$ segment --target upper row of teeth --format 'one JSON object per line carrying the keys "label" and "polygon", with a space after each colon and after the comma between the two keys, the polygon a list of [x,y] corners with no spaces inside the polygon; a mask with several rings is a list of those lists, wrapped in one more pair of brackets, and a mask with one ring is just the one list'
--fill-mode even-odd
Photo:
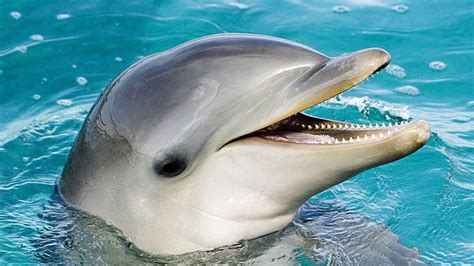
{"label": "upper row of teeth", "polygon": [[334,124],[336,123],[316,124],[312,125],[308,124],[304,124],[298,125],[302,127],[300,128],[307,129],[359,129],[373,129],[391,127],[404,125],[409,123],[405,121],[402,121],[404,122],[392,124],[391,122],[387,125],[384,123],[381,124],[377,123],[375,125],[369,124],[370,125],[350,124]]}

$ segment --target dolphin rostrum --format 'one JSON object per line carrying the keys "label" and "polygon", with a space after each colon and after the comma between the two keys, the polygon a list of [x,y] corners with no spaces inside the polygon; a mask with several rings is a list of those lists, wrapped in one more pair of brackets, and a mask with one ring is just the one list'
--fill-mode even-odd
{"label": "dolphin rostrum", "polygon": [[148,252],[160,254],[178,254],[199,250],[206,250],[261,236],[282,229],[291,222],[300,206],[310,197],[367,169],[402,158],[422,147],[431,135],[429,125],[422,121],[390,125],[362,125],[308,116],[300,112],[354,87],[385,67],[390,62],[390,55],[382,49],[371,48],[335,57],[329,57],[298,43],[266,36],[245,34],[219,34],[190,41],[170,50],[146,57],[130,67],[113,80],[93,106],[75,142],[59,182],[59,191],[68,203],[86,212],[101,218],[118,228],[138,247]]}

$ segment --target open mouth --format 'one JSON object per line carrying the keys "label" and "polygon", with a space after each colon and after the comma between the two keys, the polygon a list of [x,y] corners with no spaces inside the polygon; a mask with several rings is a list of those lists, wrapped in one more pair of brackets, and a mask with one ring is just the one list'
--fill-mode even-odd
{"label": "open mouth", "polygon": [[[300,112],[240,138],[253,137],[257,136],[267,140],[272,141],[301,144],[330,145],[339,145],[355,143],[363,143],[379,141],[385,139],[407,127],[410,123],[406,122],[396,123],[389,123],[361,124],[349,123],[310,116]],[[374,76],[378,72],[387,66],[389,61],[377,68],[377,69],[365,79],[351,87],[359,84]]]}

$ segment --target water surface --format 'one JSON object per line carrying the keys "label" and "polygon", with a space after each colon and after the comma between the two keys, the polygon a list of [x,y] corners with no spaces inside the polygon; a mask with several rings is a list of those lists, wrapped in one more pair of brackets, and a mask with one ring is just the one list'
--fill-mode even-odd
{"label": "water surface", "polygon": [[[414,258],[429,263],[454,262],[474,263],[474,68],[474,6],[471,0],[449,1],[390,1],[374,0],[330,1],[206,1],[82,1],[78,3],[59,1],[0,1],[0,262],[112,262],[111,257],[123,262],[201,261],[210,262],[230,260],[267,262],[282,260],[300,263],[362,262],[368,258]],[[224,32],[242,32],[266,34],[300,42],[329,55],[336,55],[369,47],[382,47],[392,54],[392,65],[373,79],[320,106],[306,110],[311,114],[355,122],[392,122],[425,119],[433,126],[431,140],[423,149],[404,159],[363,173],[311,199],[302,210],[294,224],[282,231],[262,239],[246,242],[229,249],[180,257],[158,258],[141,253],[110,227],[66,209],[54,195],[54,187],[75,137],[90,107],[103,88],[120,72],[143,56],[162,51],[197,37]],[[389,251],[375,248],[366,244],[377,238],[390,240]]]}

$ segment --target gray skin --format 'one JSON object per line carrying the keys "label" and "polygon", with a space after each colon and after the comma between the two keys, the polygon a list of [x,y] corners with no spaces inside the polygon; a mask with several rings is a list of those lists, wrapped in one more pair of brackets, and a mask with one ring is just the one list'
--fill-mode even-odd
{"label": "gray skin", "polygon": [[[309,197],[366,169],[401,158],[413,152],[425,144],[429,136],[429,126],[424,122],[384,129],[365,130],[383,137],[366,141],[340,144],[310,144],[274,141],[249,134],[276,123],[342,92],[365,80],[375,72],[389,63],[390,55],[381,49],[368,49],[332,58],[297,43],[265,36],[242,34],[219,34],[191,41],[170,50],[144,58],[123,72],[111,83],[93,106],[77,138],[59,182],[59,191],[67,202],[116,226],[138,247],[148,252],[163,254],[177,254],[229,245],[244,239],[251,239],[279,230],[291,222],[297,210]],[[335,130],[328,136],[356,137],[356,130]],[[302,122],[319,123],[331,121],[307,117],[299,114],[297,126]],[[350,124],[333,121],[341,126]]]}

